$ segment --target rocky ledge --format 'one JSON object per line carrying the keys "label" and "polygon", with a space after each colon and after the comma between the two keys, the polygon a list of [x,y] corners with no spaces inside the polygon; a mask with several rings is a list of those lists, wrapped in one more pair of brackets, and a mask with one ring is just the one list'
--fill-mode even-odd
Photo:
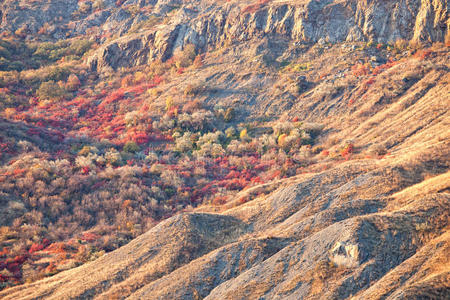
{"label": "rocky ledge", "polygon": [[122,66],[141,65],[157,58],[164,60],[170,57],[176,49],[181,49],[187,44],[194,44],[198,52],[216,49],[230,43],[237,43],[268,36],[276,36],[290,39],[294,46],[303,43],[327,43],[365,41],[371,41],[383,43],[404,39],[425,42],[443,41],[450,26],[448,18],[448,1],[417,0],[413,1],[348,1],[315,0],[313,1],[277,1],[246,6],[230,3],[215,7],[206,13],[198,15],[189,10],[180,8],[168,24],[160,25],[146,31],[124,36],[106,44],[89,60],[91,67],[98,70],[115,69]]}

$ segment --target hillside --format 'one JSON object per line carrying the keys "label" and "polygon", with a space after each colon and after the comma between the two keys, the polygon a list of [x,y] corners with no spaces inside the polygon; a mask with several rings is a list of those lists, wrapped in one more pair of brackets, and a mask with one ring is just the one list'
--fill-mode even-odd
{"label": "hillside", "polygon": [[112,1],[6,0],[0,6],[0,249],[0,299],[445,299],[450,296],[449,233],[450,202],[449,143],[450,68],[448,1],[355,1],[351,0],[285,1],[216,1],[140,0]]}

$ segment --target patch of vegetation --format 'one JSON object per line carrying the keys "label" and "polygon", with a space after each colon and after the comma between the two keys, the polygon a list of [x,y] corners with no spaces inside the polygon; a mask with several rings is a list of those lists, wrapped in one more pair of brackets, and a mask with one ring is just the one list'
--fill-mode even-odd
{"label": "patch of vegetation", "polygon": [[91,49],[93,42],[88,40],[74,40],[72,41],[62,40],[55,43],[42,43],[30,45],[34,51],[32,55],[35,57],[40,59],[43,64],[55,62],[63,58],[66,60],[77,60],[81,58],[85,53]]}
{"label": "patch of vegetation", "polygon": [[160,17],[151,15],[148,19],[142,21],[132,26],[132,28],[128,31],[131,33],[140,32],[138,31],[142,30],[150,29],[157,25],[162,23],[164,19]]}
{"label": "patch of vegetation", "polygon": [[287,62],[283,62],[281,65],[282,71],[284,72],[288,71],[289,72],[295,72],[308,71],[311,67],[309,63],[300,63],[290,62],[292,63]]}

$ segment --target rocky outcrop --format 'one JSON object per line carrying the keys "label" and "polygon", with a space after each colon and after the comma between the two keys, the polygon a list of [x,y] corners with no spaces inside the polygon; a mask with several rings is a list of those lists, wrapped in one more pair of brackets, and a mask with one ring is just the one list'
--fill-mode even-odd
{"label": "rocky outcrop", "polygon": [[[181,6],[183,2],[176,0],[167,1],[163,0],[129,0],[125,1],[107,0],[98,1],[56,0],[23,1],[19,0],[6,0],[0,3],[0,32],[5,31],[14,32],[19,29],[23,28],[22,35],[26,34],[28,39],[46,39],[55,40],[76,37],[82,34],[88,34],[90,38],[98,38],[104,35],[117,34],[122,35],[127,33],[132,26],[148,19],[149,15],[162,17],[172,10]],[[41,37],[38,33],[44,26],[46,30]]]}
{"label": "rocky outcrop", "polygon": [[[162,58],[166,59],[172,55],[173,51],[191,42],[201,52],[217,48],[231,42],[241,42],[266,36],[278,35],[297,43],[364,41],[390,42],[400,39],[414,40],[430,42],[443,41],[450,27],[448,15],[449,5],[447,0],[410,0],[392,1],[372,0],[358,1],[354,0],[336,1],[331,0],[289,1],[273,1],[266,5],[256,5],[246,6],[240,2],[236,3],[212,4],[201,1],[189,4],[174,0],[166,1],[124,1],[119,8],[114,0],[103,1],[102,9],[94,8],[92,2],[86,2],[88,6],[83,7],[75,0],[66,1],[56,0],[37,1],[25,4],[17,0],[9,0],[0,5],[2,16],[0,30],[9,30],[13,32],[25,26],[28,33],[35,34],[47,23],[52,24],[47,29],[49,36],[58,39],[86,34],[99,39],[100,43],[104,42],[103,34],[115,34],[122,37],[104,45],[90,61],[91,67],[101,70],[116,69],[129,63],[139,65],[146,63],[148,59]],[[129,34],[131,29],[146,21],[150,17],[166,17],[168,21],[165,25],[157,26],[138,34]],[[130,7],[137,7],[133,13]]]}
{"label": "rocky outcrop", "polygon": [[450,28],[449,12],[450,2],[447,0],[444,1],[440,0],[422,0],[420,9],[417,14],[415,26],[414,31],[414,40],[425,41],[441,41],[445,38],[445,34],[449,32]]}
{"label": "rocky outcrop", "polygon": [[0,25],[0,31],[8,30],[14,32],[20,28],[24,28],[25,32],[29,34],[35,34],[46,24],[48,24],[48,29],[53,37],[57,39],[65,38],[67,30],[66,25],[71,19],[73,14],[78,8],[77,0],[58,0],[32,1],[7,0],[0,4],[0,15],[2,18]]}
{"label": "rocky outcrop", "polygon": [[194,44],[200,52],[217,48],[228,42],[242,42],[259,37],[278,35],[300,43],[330,42],[361,41],[392,42],[398,39],[413,39],[423,41],[443,41],[450,25],[448,18],[448,1],[417,0],[413,1],[340,1],[322,0],[320,1],[309,1],[299,4],[295,2],[273,3],[249,12],[243,7],[230,4],[213,8],[210,13],[196,16],[182,9],[171,19],[169,24],[155,28],[148,32],[118,39],[102,47],[96,55],[90,59],[91,66],[100,70],[108,67],[115,69],[124,63],[133,62],[141,65],[146,59],[135,60],[136,56],[150,59],[170,57],[174,50],[178,49],[189,43]]}

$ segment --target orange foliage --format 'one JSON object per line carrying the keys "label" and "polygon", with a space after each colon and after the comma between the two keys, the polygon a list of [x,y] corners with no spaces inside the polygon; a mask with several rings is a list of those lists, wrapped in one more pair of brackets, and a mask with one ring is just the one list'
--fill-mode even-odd
{"label": "orange foliage", "polygon": [[240,199],[238,200],[240,204],[244,204],[244,203],[248,202],[249,198],[247,197],[240,197],[242,198],[238,198]]}
{"label": "orange foliage", "polygon": [[357,77],[369,74],[369,69],[366,65],[362,64],[359,64],[352,66],[352,74]]}
{"label": "orange foliage", "polygon": [[61,253],[65,253],[67,249],[67,246],[62,242],[56,242],[58,243],[53,243],[44,250],[45,251],[51,253],[59,254]]}
{"label": "orange foliage", "polygon": [[226,203],[227,201],[227,196],[219,196],[215,197],[212,201],[212,204],[215,205],[222,205]]}
{"label": "orange foliage", "polygon": [[354,152],[354,146],[353,144],[349,144],[345,146],[341,151],[341,156],[343,157],[347,157],[352,153]]}
{"label": "orange foliage", "polygon": [[125,200],[122,204],[122,208],[125,209],[129,207],[131,207],[132,201],[130,200]]}
{"label": "orange foliage", "polygon": [[385,64],[375,67],[372,73],[373,75],[377,75],[386,70],[396,65],[399,62],[391,61],[390,61]]}
{"label": "orange foliage", "polygon": [[197,55],[193,62],[193,66],[196,68],[199,68],[203,66],[203,59],[201,55]]}
{"label": "orange foliage", "polygon": [[84,232],[81,237],[81,240],[88,242],[92,242],[99,239],[100,237],[100,236],[94,233],[90,232]]}
{"label": "orange foliage", "polygon": [[121,81],[121,86],[122,88],[130,86],[133,84],[133,76],[131,75],[126,75],[128,76],[123,77]]}
{"label": "orange foliage", "polygon": [[425,49],[417,51],[415,55],[414,56],[414,57],[420,59],[418,60],[423,60],[430,57],[433,53],[430,49]]}

